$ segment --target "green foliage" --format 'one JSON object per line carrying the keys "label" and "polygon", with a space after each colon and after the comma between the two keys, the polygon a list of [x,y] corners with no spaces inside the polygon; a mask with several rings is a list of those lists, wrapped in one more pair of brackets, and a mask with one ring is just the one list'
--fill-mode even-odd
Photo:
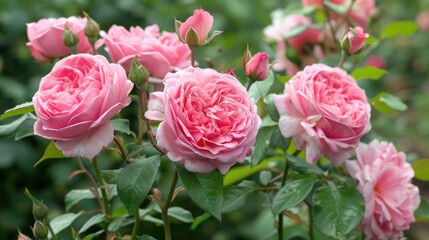
{"label": "green foliage", "polygon": [[8,124],[0,125],[0,136],[4,135],[2,136],[8,135],[12,133],[18,129],[27,119],[31,118],[31,115],[26,114],[24,115],[12,122]]}
{"label": "green foliage", "polygon": [[34,165],[33,167],[35,167],[37,166],[44,161],[48,159],[55,159],[64,158],[63,152],[59,150],[56,146],[54,141],[51,141],[48,146],[47,146],[43,155]]}
{"label": "green foliage", "polygon": [[391,113],[397,111],[403,111],[407,110],[407,105],[406,105],[397,97],[387,93],[383,92],[382,92],[375,97],[371,99],[371,104],[372,104],[374,108],[381,111]]}
{"label": "green foliage", "polygon": [[412,163],[412,167],[414,171],[415,177],[420,180],[425,181],[429,181],[429,159],[425,158],[427,159],[420,159]]}
{"label": "green foliage", "polygon": [[419,28],[419,26],[416,22],[412,21],[396,21],[398,22],[394,22],[387,24],[389,25],[384,26],[381,32],[380,38],[382,39],[395,37],[400,36],[410,36],[414,34]]}
{"label": "green foliage", "polygon": [[71,207],[72,207],[81,201],[87,199],[94,199],[95,197],[93,192],[92,192],[88,189],[73,189],[65,195],[65,208],[67,212],[69,211]]}
{"label": "green foliage", "polygon": [[74,221],[83,213],[81,212],[79,213],[67,213],[59,216],[50,221],[50,224],[54,234],[57,234],[63,230],[71,226]]}
{"label": "green foliage", "polygon": [[80,228],[79,233],[82,233],[86,231],[93,226],[98,224],[104,221],[105,219],[105,214],[101,213],[94,215],[89,219],[86,221],[84,225]]}
{"label": "green foliage", "polygon": [[363,198],[355,186],[336,185],[336,183],[330,181],[324,185],[315,190],[313,197],[313,201],[315,205],[314,210],[314,224],[321,233],[331,238],[339,239],[346,235],[355,229],[360,222],[363,216],[365,211]]}
{"label": "green foliage", "polygon": [[251,161],[253,166],[255,166],[259,164],[264,158],[268,147],[269,146],[271,137],[273,133],[278,127],[276,126],[266,126],[268,127],[264,127],[260,128],[257,134],[256,141],[251,157]]}
{"label": "green foliage", "polygon": [[133,212],[137,208],[139,207],[146,198],[148,194],[157,175],[160,163],[160,155],[156,155],[151,157],[142,157],[133,161],[133,162],[125,167],[121,172],[118,178],[117,183],[118,195],[122,202],[129,212]]}
{"label": "green foliage", "polygon": [[256,190],[257,185],[254,181],[250,181],[246,180],[244,181],[243,181],[239,184],[234,186],[228,187],[224,192],[224,200],[222,208],[222,212],[223,214],[235,211],[245,205],[246,201],[247,198],[249,194]]}
{"label": "green foliage", "polygon": [[117,118],[109,121],[111,123],[114,130],[122,133],[129,134],[127,135],[131,134],[130,125],[129,126],[129,121],[130,120],[121,118]]}
{"label": "green foliage", "polygon": [[34,111],[34,107],[32,102],[28,102],[26,103],[25,103],[18,105],[15,107],[6,111],[0,116],[0,120],[1,120],[15,116],[20,115]]}
{"label": "green foliage", "polygon": [[377,80],[387,73],[387,71],[382,69],[377,68],[372,66],[365,66],[354,70],[351,74],[356,80],[367,79]]}
{"label": "green foliage", "polygon": [[317,175],[323,174],[323,170],[322,170],[318,167],[316,165],[310,164],[301,158],[290,155],[286,155],[286,158],[291,169],[300,173],[310,173],[319,174]]}
{"label": "green foliage", "polygon": [[215,170],[210,173],[204,174],[190,172],[181,166],[177,164],[177,169],[181,180],[187,192],[195,204],[204,210],[212,215],[220,221],[224,196],[223,195],[223,181],[222,176],[218,170]]}

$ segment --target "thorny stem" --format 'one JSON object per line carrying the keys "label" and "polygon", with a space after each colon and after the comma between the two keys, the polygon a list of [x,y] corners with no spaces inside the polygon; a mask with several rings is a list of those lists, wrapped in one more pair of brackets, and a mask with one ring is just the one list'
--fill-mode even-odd
{"label": "thorny stem", "polygon": [[168,209],[170,205],[173,195],[174,195],[175,187],[177,183],[178,177],[178,173],[176,169],[175,169],[172,182],[170,188],[168,195],[163,207],[162,208],[162,216],[164,224],[164,226],[165,240],[171,240],[171,236],[170,223],[168,215]]}
{"label": "thorny stem", "polygon": [[52,228],[49,221],[46,221],[46,226],[47,224],[48,229],[51,233],[52,237],[52,240],[57,240],[57,237]]}
{"label": "thorny stem", "polygon": [[139,91],[138,111],[138,134],[137,141],[140,146],[142,144],[143,134],[143,122],[145,121],[144,114],[146,112],[147,108],[147,100],[145,102],[145,98],[147,99],[146,94],[146,92]]}
{"label": "thorny stem", "polygon": [[103,205],[104,213],[107,215],[105,216],[110,216],[110,211],[109,202],[106,189],[106,185],[101,175],[101,173],[97,163],[96,158],[95,158],[91,161],[97,177],[99,182],[103,200]]}
{"label": "thorny stem", "polygon": [[[278,236],[279,240],[282,240],[283,238],[283,215],[281,212],[278,216]],[[289,165],[287,160],[285,157],[285,166],[280,188],[281,188],[285,185],[287,176],[289,169]]]}
{"label": "thorny stem", "polygon": [[348,56],[348,54],[347,54],[344,52],[343,51],[341,58],[340,63],[339,61],[338,67],[341,68],[343,67],[344,63]]}
{"label": "thorny stem", "polygon": [[[165,155],[166,153],[164,150],[159,147],[158,146],[155,141],[155,138],[151,129],[150,121],[143,116],[145,115],[142,115],[142,118],[146,125],[147,134],[152,145],[155,149],[161,153],[161,155]],[[148,109],[148,101],[147,96],[145,92],[140,92],[140,94],[143,110],[145,113]]]}
{"label": "thorny stem", "polygon": [[100,208],[102,205],[102,204],[98,190],[98,186],[95,180],[92,176],[88,171],[82,161],[82,159],[78,158],[78,163],[80,168],[85,175],[92,184],[94,186],[94,190],[93,194],[94,194],[96,199],[99,204]]}
{"label": "thorny stem", "polygon": [[127,155],[126,150],[127,149],[124,149],[122,144],[121,143],[117,138],[115,135],[114,140],[114,142],[118,148],[120,152],[121,156],[122,159],[125,160]]}

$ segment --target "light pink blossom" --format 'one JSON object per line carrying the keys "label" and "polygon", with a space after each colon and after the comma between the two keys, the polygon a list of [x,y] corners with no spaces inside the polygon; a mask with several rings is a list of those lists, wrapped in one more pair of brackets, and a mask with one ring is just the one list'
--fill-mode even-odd
{"label": "light pink blossom", "polygon": [[307,162],[314,163],[322,156],[328,157],[332,162],[339,164],[345,161],[352,155],[362,136],[368,132],[370,128],[370,107],[367,101],[365,93],[356,83],[354,79],[343,70],[339,68],[332,68],[322,64],[315,64],[306,67],[304,70],[299,72],[285,84],[284,94],[274,96],[273,100],[280,115],[279,124],[280,131],[284,137],[294,137],[294,142],[298,149],[305,149]]}
{"label": "light pink blossom", "polygon": [[113,25],[107,32],[101,31],[100,35],[112,62],[121,64],[128,72],[131,67],[132,60],[137,57],[138,62],[146,68],[150,74],[162,79],[168,72],[175,71],[190,66],[191,62],[189,58],[191,53],[187,45],[180,42],[176,34],[169,32],[164,32],[160,33],[157,25],[148,26],[144,30],[139,27],[131,27],[129,31],[121,26]]}
{"label": "light pink blossom", "polygon": [[364,218],[359,228],[365,235],[365,239],[375,239],[379,240],[398,239],[402,239],[403,231],[409,228],[411,223],[415,220],[413,215],[420,202],[419,191],[417,187],[410,183],[414,175],[414,172],[409,163],[405,162],[405,153],[397,151],[393,144],[382,141],[374,140],[368,144],[361,143],[356,150],[357,156],[357,161],[347,161],[346,165],[347,169],[351,176],[359,181],[358,188],[364,198],[366,208]]}
{"label": "light pink blossom", "polygon": [[169,158],[173,161],[180,161],[186,169],[193,172],[206,173],[218,168],[224,175],[233,164],[242,162],[255,142],[259,125],[261,121],[256,111],[256,106],[248,94],[246,90],[236,78],[229,74],[223,74],[211,69],[203,69],[190,67],[175,73],[168,73],[164,79],[165,91],[151,93],[149,103],[149,110],[145,114],[146,118],[161,121],[157,131],[156,138],[160,147],[165,149]]}
{"label": "light pink blossom", "polygon": [[367,66],[371,66],[376,67],[380,69],[385,69],[386,67],[386,63],[383,57],[379,55],[375,55],[370,57],[366,60],[364,65]]}
{"label": "light pink blossom", "polygon": [[[208,39],[208,35],[212,27],[213,23],[213,16],[208,12],[201,9],[195,9],[193,15],[188,18],[185,22],[181,24],[180,28],[178,30],[182,41],[187,43],[190,45],[201,45],[205,44],[206,40]],[[197,36],[197,39],[187,39],[188,34],[191,29],[194,31]]]}
{"label": "light pink blossom", "polygon": [[245,64],[244,69],[246,73],[246,75],[253,79],[258,81],[263,80],[268,77],[269,71],[269,57],[267,53],[265,52],[259,52],[256,54]]}
{"label": "light pink blossom", "polygon": [[134,86],[127,78],[125,70],[119,65],[109,63],[105,57],[100,55],[79,54],[72,55],[57,62],[50,73],[42,78],[38,91],[33,98],[34,107],[38,118],[34,126],[35,134],[55,141],[55,145],[63,152],[66,157],[81,157],[92,159],[100,152],[103,146],[107,146],[113,139],[113,128],[108,121],[131,101],[128,95]]}
{"label": "light pink blossom", "polygon": [[29,42],[27,44],[31,54],[37,62],[49,62],[56,58],[68,56],[72,53],[69,47],[65,46],[63,40],[63,36],[65,24],[67,23],[69,28],[75,32],[79,39],[77,46],[77,53],[92,53],[92,47],[84,33],[84,29],[87,19],[85,18],[78,18],[73,16],[68,18],[61,18],[53,19],[55,18],[42,19],[37,22],[29,23],[27,25],[27,34]]}
{"label": "light pink blossom", "polygon": [[365,44],[365,39],[369,38],[369,34],[364,32],[363,28],[362,28],[358,26],[353,29],[347,33],[342,42],[343,47],[345,48],[344,50],[349,54],[353,54],[357,52],[363,48]]}
{"label": "light pink blossom", "polygon": [[425,10],[421,12],[417,15],[416,21],[420,27],[420,29],[424,31],[428,31],[429,29],[429,11],[427,10]]}

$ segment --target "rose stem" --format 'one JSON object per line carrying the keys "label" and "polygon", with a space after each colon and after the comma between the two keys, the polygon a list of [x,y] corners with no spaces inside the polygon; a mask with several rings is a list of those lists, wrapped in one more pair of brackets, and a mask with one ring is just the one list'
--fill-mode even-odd
{"label": "rose stem", "polygon": [[177,185],[178,175],[177,171],[175,168],[173,178],[168,195],[164,205],[162,208],[162,216],[164,224],[165,240],[171,240],[171,236],[170,223],[168,215],[168,209],[171,202],[172,198],[174,194],[176,183]]}
{"label": "rose stem", "polygon": [[96,158],[95,158],[91,161],[97,177],[99,182],[103,200],[104,205],[103,203],[104,213],[107,215],[105,216],[110,216],[110,210],[109,203],[106,190],[106,186],[104,181],[101,175],[101,173],[97,163]]}
{"label": "rose stem", "polygon": [[137,234],[139,227],[139,222],[140,218],[139,213],[139,208],[136,208],[134,212],[134,217],[135,221],[132,232],[131,240],[136,240],[137,238]]}
{"label": "rose stem", "polygon": [[94,186],[94,190],[93,194],[94,194],[96,199],[100,206],[101,207],[102,207],[102,203],[100,198],[98,190],[98,186],[95,180],[92,176],[88,171],[82,161],[81,158],[78,158],[78,163],[82,171],[92,184]]}

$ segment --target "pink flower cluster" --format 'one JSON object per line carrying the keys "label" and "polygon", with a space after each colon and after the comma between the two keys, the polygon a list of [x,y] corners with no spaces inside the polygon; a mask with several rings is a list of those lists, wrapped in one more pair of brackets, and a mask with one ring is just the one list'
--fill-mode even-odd
{"label": "pink flower cluster", "polygon": [[231,75],[218,73],[214,70],[190,67],[175,73],[169,73],[164,79],[165,88],[163,92],[155,92],[150,94],[149,109],[144,116],[149,119],[162,121],[158,128],[156,136],[159,146],[167,150],[168,157],[173,161],[181,161],[186,169],[193,172],[206,173],[218,168],[224,175],[231,166],[238,162],[243,162],[246,155],[251,153],[251,148],[254,144],[261,120],[257,114],[255,104],[249,96],[246,90],[236,78]]}
{"label": "pink flower cluster", "polygon": [[370,107],[366,99],[365,92],[357,85],[355,80],[343,70],[339,68],[332,68],[322,64],[316,64],[306,67],[303,71],[299,72],[291,79],[286,83],[283,95],[276,95],[273,100],[280,114],[279,127],[281,132],[284,137],[293,137],[297,149],[306,149],[306,160],[310,163],[315,163],[320,157],[324,156],[328,157],[331,161],[337,164],[343,163],[352,155],[362,136],[370,130]]}
{"label": "pink flower cluster", "polygon": [[137,56],[138,62],[146,68],[150,74],[159,78],[163,78],[168,72],[175,71],[185,68],[191,65],[191,61],[189,59],[191,52],[188,46],[180,42],[176,34],[171,32],[164,32],[160,33],[158,25],[153,25],[149,26],[144,29],[138,26],[132,27],[128,30],[121,26],[113,25],[107,32],[101,31],[100,33],[102,40],[111,59],[115,63],[119,63],[129,72],[132,61]]}
{"label": "pink flower cluster", "polygon": [[356,150],[357,154],[357,160],[346,162],[347,169],[351,176],[359,181],[358,188],[364,197],[366,208],[364,218],[359,228],[365,235],[365,239],[375,239],[379,240],[398,239],[402,239],[403,231],[409,228],[410,224],[415,221],[413,213],[419,205],[420,201],[419,192],[418,188],[411,183],[414,173],[410,165],[406,162],[404,153],[397,151],[393,144],[386,142],[382,142],[374,140],[368,144],[361,143]]}

